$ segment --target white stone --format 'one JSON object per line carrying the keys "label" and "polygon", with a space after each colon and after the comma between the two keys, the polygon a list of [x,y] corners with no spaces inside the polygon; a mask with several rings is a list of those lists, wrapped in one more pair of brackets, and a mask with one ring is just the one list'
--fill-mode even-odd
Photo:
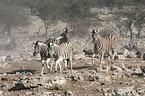
{"label": "white stone", "polygon": [[1,56],[0,58],[0,62],[5,62],[6,60],[6,56]]}

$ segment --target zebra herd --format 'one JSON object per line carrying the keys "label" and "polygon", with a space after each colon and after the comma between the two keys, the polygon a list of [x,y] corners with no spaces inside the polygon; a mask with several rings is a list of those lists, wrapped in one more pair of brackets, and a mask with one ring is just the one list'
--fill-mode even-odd
{"label": "zebra herd", "polygon": [[[60,62],[61,63],[63,60],[65,65],[65,70],[68,71],[67,66],[69,62],[71,66],[71,72],[72,70],[72,57],[73,53],[72,50],[72,46],[69,42],[69,28],[66,28],[64,32],[62,33],[61,33],[60,37],[56,38],[56,39],[52,37],[53,38],[50,38],[44,42],[42,41],[38,41],[35,43],[33,56],[35,56],[39,53],[40,53],[42,66],[41,73],[41,75],[43,75],[44,65],[45,63],[48,70],[52,71],[53,64],[55,63],[55,71],[57,71],[57,66],[59,65],[60,72],[62,72],[61,66]],[[99,36],[99,29],[98,32],[95,30],[93,30],[92,33],[92,37],[94,45],[94,49],[92,54],[92,64],[95,65],[94,62],[94,57],[96,54],[100,54],[100,67],[102,67],[103,60],[104,54],[108,54],[109,57],[110,55],[111,61],[110,63],[112,63],[112,57],[113,59],[116,52],[115,51],[115,47],[117,43],[117,42],[116,38],[112,35],[106,35],[102,37]],[[47,65],[50,63],[51,60],[51,65]]]}

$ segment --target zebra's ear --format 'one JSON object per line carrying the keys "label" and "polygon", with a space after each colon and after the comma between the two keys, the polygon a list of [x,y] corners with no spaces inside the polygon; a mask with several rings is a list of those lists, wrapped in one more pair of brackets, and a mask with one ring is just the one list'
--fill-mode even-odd
{"label": "zebra's ear", "polygon": [[73,28],[69,28],[69,32],[73,31]]}
{"label": "zebra's ear", "polygon": [[96,30],[94,29],[90,32],[92,33],[96,33]]}
{"label": "zebra's ear", "polygon": [[96,35],[100,38],[99,31],[100,33],[100,29],[98,29],[98,31],[95,30]]}
{"label": "zebra's ear", "polygon": [[32,42],[32,45],[34,45],[38,42]]}

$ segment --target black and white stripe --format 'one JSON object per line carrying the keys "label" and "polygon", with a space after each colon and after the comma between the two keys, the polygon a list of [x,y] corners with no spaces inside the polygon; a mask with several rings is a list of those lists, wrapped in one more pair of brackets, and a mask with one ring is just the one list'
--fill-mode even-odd
{"label": "black and white stripe", "polygon": [[47,44],[50,43],[54,43],[60,45],[64,43],[68,43],[69,41],[69,37],[71,36],[69,36],[71,29],[67,28],[64,30],[65,31],[61,33],[59,37],[56,38],[52,37],[48,39],[47,39],[45,43]]}
{"label": "black and white stripe", "polygon": [[[109,55],[111,59],[111,64],[112,62],[112,58],[114,58],[114,56],[116,53],[115,48],[117,44],[117,42],[116,38],[112,35],[108,34],[110,35],[106,35],[102,37],[100,37],[98,33],[99,33],[99,29],[97,33],[96,30],[93,30],[92,32],[92,36],[94,44],[94,53],[92,57],[92,62],[94,65],[94,60],[93,59],[96,53],[97,55],[99,53],[101,55],[100,60],[100,67],[101,67],[103,62],[104,54],[108,54]],[[110,52],[111,50],[111,54]]]}
{"label": "black and white stripe", "polygon": [[[68,59],[70,61],[71,69],[72,72],[72,48],[71,44],[64,43],[64,44],[59,45],[53,44],[55,45],[50,45],[49,43],[48,47],[49,45],[49,53],[52,59],[53,57],[56,64],[55,69],[56,72],[57,70],[57,65],[59,65],[60,69],[60,73],[62,70],[61,71],[61,66],[60,62],[65,61],[65,69],[68,70],[67,67]],[[52,62],[51,69],[52,70],[53,63]]]}
{"label": "black and white stripe", "polygon": [[43,75],[44,65],[46,61],[47,70],[48,69],[50,69],[50,66],[47,64],[49,63],[51,59],[48,58],[50,58],[49,49],[46,43],[42,41],[37,41],[35,44],[34,49],[33,56],[35,56],[40,53],[42,66],[41,73],[41,75]]}

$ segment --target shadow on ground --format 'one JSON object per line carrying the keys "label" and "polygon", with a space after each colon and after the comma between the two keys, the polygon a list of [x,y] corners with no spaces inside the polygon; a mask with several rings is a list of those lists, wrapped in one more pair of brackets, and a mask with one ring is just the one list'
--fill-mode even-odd
{"label": "shadow on ground", "polygon": [[11,72],[7,72],[7,74],[16,74],[17,72],[22,73],[30,73],[35,74],[36,70],[24,69],[26,70],[21,69],[20,70],[16,70]]}

